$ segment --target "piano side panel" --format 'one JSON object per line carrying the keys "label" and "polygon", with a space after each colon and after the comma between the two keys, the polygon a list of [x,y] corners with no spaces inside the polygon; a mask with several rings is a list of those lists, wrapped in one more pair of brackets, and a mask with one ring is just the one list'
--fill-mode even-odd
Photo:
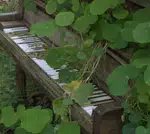
{"label": "piano side panel", "polygon": [[93,115],[93,134],[122,134],[122,128],[123,122],[121,120],[122,113],[122,109],[119,107],[114,103],[108,103],[110,104],[101,105],[96,109],[94,110]]}

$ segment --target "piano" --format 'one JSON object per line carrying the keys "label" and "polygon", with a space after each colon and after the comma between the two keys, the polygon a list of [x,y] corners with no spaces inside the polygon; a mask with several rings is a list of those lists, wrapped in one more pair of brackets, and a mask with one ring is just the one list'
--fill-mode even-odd
{"label": "piano", "polygon": [[[18,75],[19,79],[18,86],[24,89],[25,85],[25,76],[26,72],[31,74],[35,80],[41,84],[47,93],[51,101],[60,97],[63,96],[64,92],[63,87],[65,83],[59,83],[58,81],[59,77],[59,73],[57,69],[50,67],[47,63],[44,58],[44,53],[47,47],[53,47],[58,46],[63,44],[59,39],[60,35],[59,33],[54,37],[48,37],[40,38],[37,36],[30,33],[29,28],[31,24],[37,23],[41,21],[50,20],[54,18],[45,13],[45,9],[42,1],[36,0],[35,1],[38,11],[34,12],[24,12],[21,8],[20,12],[16,13],[1,15],[0,13],[0,43],[5,50],[12,56],[16,63],[18,69],[20,70]],[[93,77],[92,83],[93,83],[94,90],[91,96],[89,96],[87,104],[81,106],[75,102],[71,107],[70,105],[72,119],[78,122],[81,126],[81,134],[121,134],[122,124],[121,117],[123,112],[121,106],[120,107],[121,98],[112,96],[109,92],[106,83],[106,79],[113,69],[121,64],[125,64],[130,57],[130,55],[126,56],[122,55],[121,58],[112,51],[108,49],[105,59],[103,59],[101,65],[99,65],[96,72]],[[106,58],[109,62],[105,63]],[[22,5],[22,0],[20,0],[20,4]]]}

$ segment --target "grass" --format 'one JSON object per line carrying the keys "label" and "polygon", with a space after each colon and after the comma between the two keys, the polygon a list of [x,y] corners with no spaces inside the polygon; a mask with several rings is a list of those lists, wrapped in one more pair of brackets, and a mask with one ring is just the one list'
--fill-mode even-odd
{"label": "grass", "polygon": [[[5,52],[1,51],[0,52],[0,108],[10,105],[12,105],[14,106],[18,104],[19,103],[22,96],[20,96],[19,91],[16,87],[16,80],[15,75],[16,77],[15,63],[13,61]],[[27,76],[27,86],[26,88],[28,96],[29,96],[33,93],[38,91],[43,88],[35,82],[31,76]]]}
{"label": "grass", "polygon": [[[23,101],[20,98],[23,96],[20,96],[18,91],[19,91],[16,87],[16,82],[15,84],[16,79],[15,77],[16,75],[15,64],[11,58],[2,50],[0,48],[0,109],[4,107],[12,105],[14,107],[21,103],[21,105]],[[28,108],[36,106],[41,106],[47,108],[51,108],[51,104],[48,98],[47,99],[44,93],[44,97],[41,92],[43,88],[35,82],[31,76],[27,75],[27,86],[26,88],[28,96],[27,102],[29,102],[26,105]],[[0,126],[0,134],[12,134],[12,132],[11,128],[5,128],[1,123]]]}
{"label": "grass", "polygon": [[0,13],[9,12],[10,12],[18,10],[18,0],[11,0],[6,4],[1,4],[0,7]]}
{"label": "grass", "polygon": [[15,91],[16,91],[16,87],[14,81],[15,83],[15,66],[12,60],[10,60],[10,58],[5,54],[7,53],[1,52],[0,53],[0,108],[8,105],[14,105],[18,102],[18,98]]}

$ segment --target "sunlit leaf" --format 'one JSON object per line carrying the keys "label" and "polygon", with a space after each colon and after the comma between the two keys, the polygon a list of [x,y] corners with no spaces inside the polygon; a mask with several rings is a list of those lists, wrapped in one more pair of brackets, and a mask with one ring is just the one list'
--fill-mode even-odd
{"label": "sunlit leaf", "polygon": [[50,110],[42,109],[44,110],[38,109],[29,109],[25,111],[21,117],[21,128],[23,128],[29,132],[36,133],[38,133],[42,131],[50,120],[52,119],[52,111]]}
{"label": "sunlit leaf", "polygon": [[94,40],[92,39],[88,39],[84,41],[84,47],[90,47],[94,42]]}
{"label": "sunlit leaf", "polygon": [[72,24],[74,20],[75,16],[73,12],[67,11],[69,12],[61,12],[56,15],[55,20],[56,24],[59,26],[68,26]]}
{"label": "sunlit leaf", "polygon": [[58,134],[80,134],[80,126],[75,122],[64,122],[60,124],[60,127],[58,131]]}
{"label": "sunlit leaf", "polygon": [[78,52],[77,54],[77,58],[80,60],[86,60],[87,58],[86,54],[83,52]]}
{"label": "sunlit leaf", "polygon": [[56,115],[60,115],[61,116],[66,115],[66,114],[68,111],[68,106],[63,104],[63,100],[61,99],[58,99],[54,100],[52,104],[53,104],[53,108],[54,112]]}
{"label": "sunlit leaf", "polygon": [[10,127],[16,123],[18,119],[19,119],[12,106],[10,106],[2,108],[1,113],[1,121],[6,127]]}
{"label": "sunlit leaf", "polygon": [[147,134],[147,130],[142,126],[138,126],[136,129],[135,134]]}
{"label": "sunlit leaf", "polygon": [[[60,4],[63,4],[66,0],[58,0],[56,1]],[[53,0],[53,1],[54,1],[55,0]]]}
{"label": "sunlit leaf", "polygon": [[33,134],[31,133],[26,131],[25,129],[19,127],[15,129],[15,134]]}
{"label": "sunlit leaf", "polygon": [[72,100],[67,98],[68,99],[64,99],[63,102],[63,104],[69,106],[67,105],[72,105],[73,103],[73,101]]}
{"label": "sunlit leaf", "polygon": [[93,85],[89,83],[85,84],[82,84],[78,87],[80,88],[77,88],[75,92],[74,92],[72,96],[75,100],[75,101],[81,105],[82,105],[87,102],[88,102],[88,97],[92,94],[93,90]]}
{"label": "sunlit leaf", "polygon": [[17,116],[20,118],[23,114],[25,110],[25,106],[23,105],[19,105],[17,108]]}

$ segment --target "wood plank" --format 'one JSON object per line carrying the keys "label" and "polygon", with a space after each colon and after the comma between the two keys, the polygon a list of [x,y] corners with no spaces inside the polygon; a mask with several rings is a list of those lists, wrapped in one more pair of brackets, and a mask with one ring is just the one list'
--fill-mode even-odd
{"label": "wood plank", "polygon": [[22,17],[20,13],[16,11],[17,12],[4,13],[0,13],[0,21],[11,21],[22,20]]}
{"label": "wood plank", "polygon": [[[16,61],[20,62],[20,64],[23,69],[28,71],[35,79],[36,80],[44,87],[45,91],[47,91],[48,94],[50,99],[53,100],[57,98],[59,98],[64,95],[64,90],[53,80],[38,66],[37,66],[35,62],[33,62],[31,58],[23,51],[5,34],[0,30],[0,42],[5,50],[10,54],[11,53]],[[88,113],[85,112],[79,105],[75,103],[75,104],[70,107],[72,112],[72,118],[75,120],[84,128],[90,133],[88,134],[92,134],[92,120],[88,114]]]}
{"label": "wood plank", "polygon": [[6,28],[19,27],[25,26],[25,25],[24,21],[20,20],[22,21],[4,21],[0,22],[0,28],[2,29]]}

